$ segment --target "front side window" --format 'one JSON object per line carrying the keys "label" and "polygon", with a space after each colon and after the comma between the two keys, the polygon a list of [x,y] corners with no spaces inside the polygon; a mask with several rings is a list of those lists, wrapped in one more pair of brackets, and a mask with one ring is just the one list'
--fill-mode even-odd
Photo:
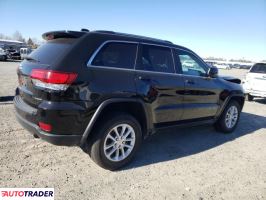
{"label": "front side window", "polygon": [[207,72],[207,67],[197,58],[192,54],[188,52],[182,51],[178,51],[177,54],[177,58],[180,62],[183,74],[187,75],[200,76],[206,76]]}
{"label": "front side window", "polygon": [[143,45],[142,48],[142,53],[141,51],[139,66],[138,64],[137,69],[141,70],[150,71],[161,72],[170,73],[174,73],[174,67],[171,49],[167,47],[163,47],[150,45]]}
{"label": "front side window", "polygon": [[111,42],[109,43],[108,43],[101,49],[93,60],[92,65],[98,66],[102,66],[120,68],[133,69],[134,67],[136,55],[137,48],[137,44],[129,43],[115,42]]}

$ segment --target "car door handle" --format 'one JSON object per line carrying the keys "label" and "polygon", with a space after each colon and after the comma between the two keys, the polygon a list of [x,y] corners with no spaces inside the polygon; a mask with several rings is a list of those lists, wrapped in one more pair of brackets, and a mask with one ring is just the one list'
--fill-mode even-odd
{"label": "car door handle", "polygon": [[185,80],[185,83],[191,85],[192,85],[196,83],[192,80]]}
{"label": "car door handle", "polygon": [[150,81],[152,80],[148,77],[145,77],[139,76],[138,79],[144,81]]}

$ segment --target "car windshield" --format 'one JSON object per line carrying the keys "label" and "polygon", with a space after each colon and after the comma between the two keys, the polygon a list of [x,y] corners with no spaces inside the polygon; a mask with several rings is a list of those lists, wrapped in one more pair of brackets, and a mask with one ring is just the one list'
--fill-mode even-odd
{"label": "car windshield", "polygon": [[255,64],[250,71],[250,72],[255,73],[266,73],[266,64],[260,63],[262,64]]}

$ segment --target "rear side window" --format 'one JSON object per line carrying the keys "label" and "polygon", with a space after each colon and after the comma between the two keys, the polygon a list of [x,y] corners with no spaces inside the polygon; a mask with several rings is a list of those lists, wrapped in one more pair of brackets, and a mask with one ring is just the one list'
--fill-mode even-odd
{"label": "rear side window", "polygon": [[256,64],[251,68],[250,72],[255,73],[266,73],[266,64],[260,63],[261,64]]}
{"label": "rear side window", "polygon": [[136,54],[137,48],[137,44],[130,43],[110,42],[112,43],[107,43],[98,53],[92,62],[92,65],[97,66],[102,66],[120,68],[129,69],[133,69],[135,64]]}
{"label": "rear side window", "polygon": [[167,47],[163,47],[150,45],[143,45],[142,48],[142,52],[140,56],[140,61],[138,65],[137,69],[141,70],[150,71],[161,72],[170,73],[174,73],[174,66],[171,49]]}
{"label": "rear side window", "polygon": [[43,64],[49,64],[53,63],[67,52],[71,47],[76,40],[77,39],[55,39],[57,40],[52,40],[47,42],[43,44],[35,50],[30,54],[29,53],[28,57],[33,59]]}

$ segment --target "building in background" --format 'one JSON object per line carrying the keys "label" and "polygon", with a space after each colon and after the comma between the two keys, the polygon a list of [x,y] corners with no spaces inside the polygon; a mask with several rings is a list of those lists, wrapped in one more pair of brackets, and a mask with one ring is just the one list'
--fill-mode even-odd
{"label": "building in background", "polygon": [[0,39],[0,48],[1,48],[5,50],[12,49],[12,50],[16,50],[18,53],[20,50],[20,48],[26,48],[29,46],[25,43],[20,41],[14,40],[12,40]]}

